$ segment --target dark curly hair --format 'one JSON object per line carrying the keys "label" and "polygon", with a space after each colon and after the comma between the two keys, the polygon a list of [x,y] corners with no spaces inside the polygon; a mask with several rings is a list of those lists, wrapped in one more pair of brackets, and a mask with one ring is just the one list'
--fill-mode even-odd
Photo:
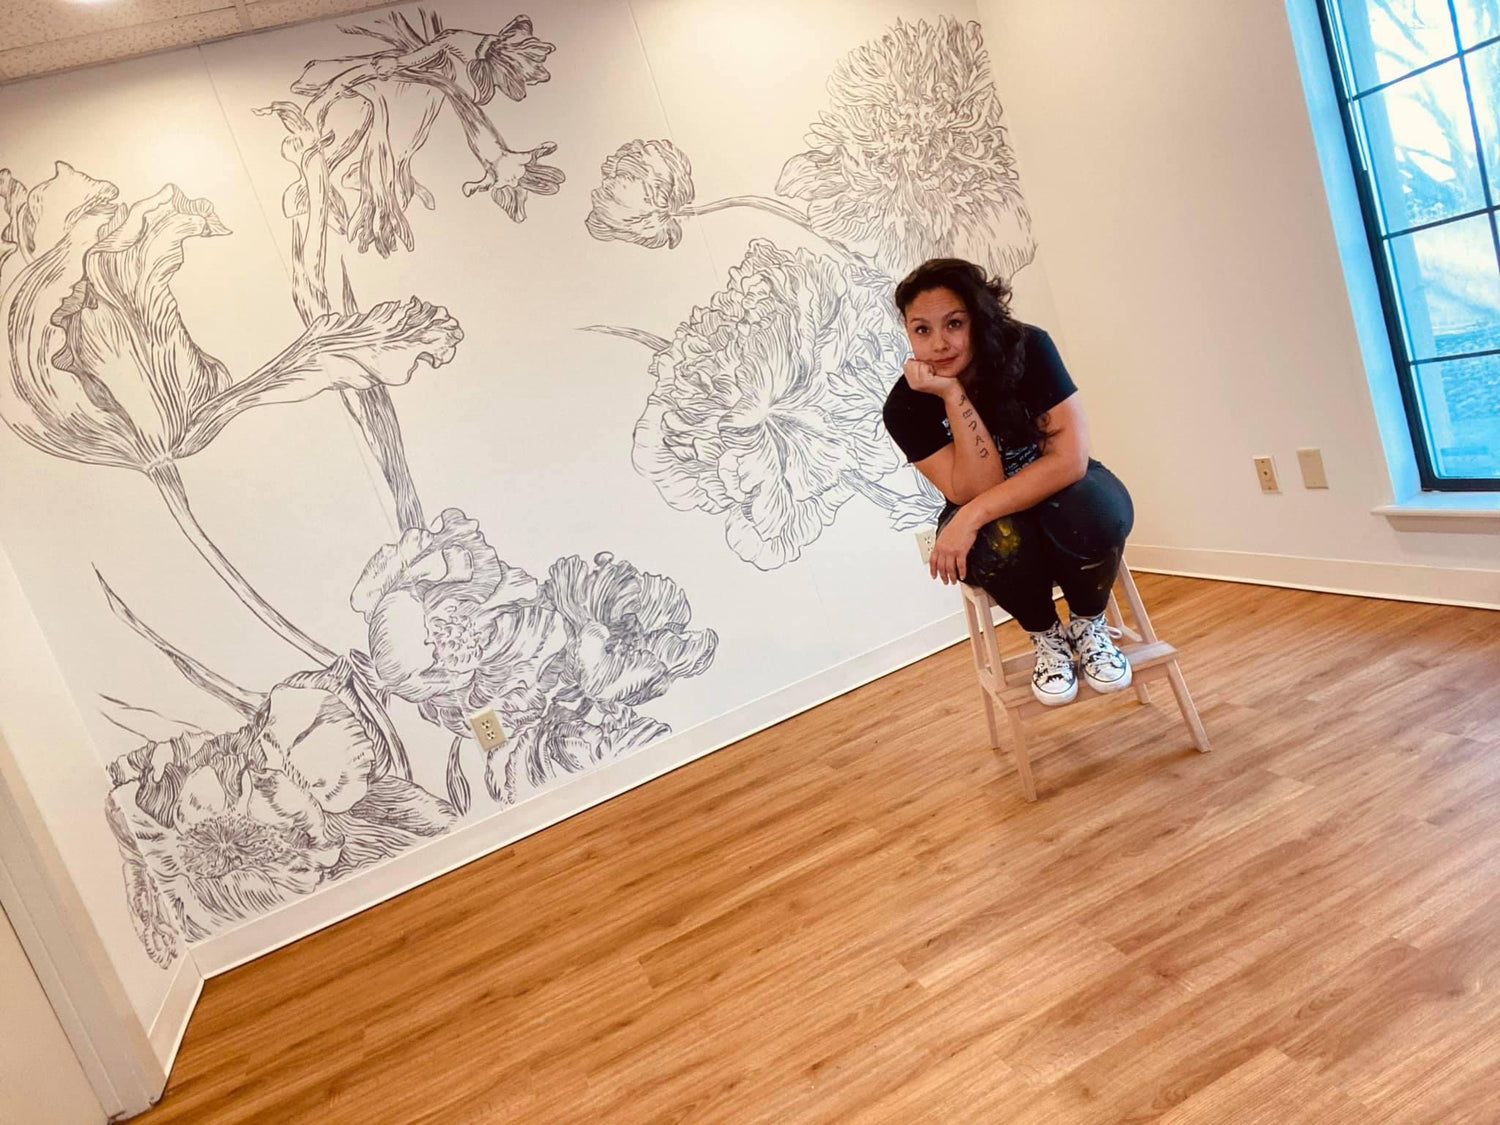
{"label": "dark curly hair", "polygon": [[1025,363],[1025,327],[1010,315],[1011,289],[1003,279],[988,279],[982,267],[960,258],[935,258],[922,263],[897,285],[893,299],[903,318],[910,303],[923,293],[944,287],[958,296],[969,314],[973,362],[960,377],[966,393],[1007,446],[1019,447],[1044,441],[1046,434],[1017,395]]}

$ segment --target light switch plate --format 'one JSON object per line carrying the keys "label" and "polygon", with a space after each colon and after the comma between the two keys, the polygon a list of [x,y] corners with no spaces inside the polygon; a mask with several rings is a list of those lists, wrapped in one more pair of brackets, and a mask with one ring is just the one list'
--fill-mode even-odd
{"label": "light switch plate", "polygon": [[1268,455],[1254,457],[1253,459],[1262,492],[1275,493],[1280,491],[1273,459]]}
{"label": "light switch plate", "polygon": [[1325,489],[1329,487],[1320,449],[1315,447],[1306,447],[1297,449],[1297,455],[1304,487],[1310,489]]}

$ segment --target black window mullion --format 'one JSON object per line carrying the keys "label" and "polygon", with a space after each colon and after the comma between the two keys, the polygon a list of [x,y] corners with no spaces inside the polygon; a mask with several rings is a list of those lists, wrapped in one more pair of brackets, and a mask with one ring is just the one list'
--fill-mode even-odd
{"label": "black window mullion", "polygon": [[1433,220],[1402,229],[1385,231],[1381,236],[1384,240],[1388,240],[1487,215],[1493,217],[1494,213],[1500,205],[1488,205],[1470,211]]}
{"label": "black window mullion", "polygon": [[[1500,35],[1463,47],[1454,0],[1446,0],[1458,53],[1433,61],[1390,81],[1356,93],[1354,62],[1337,0],[1318,0],[1317,7],[1331,69],[1335,80],[1346,141],[1354,166],[1355,180],[1401,396],[1423,490],[1496,490],[1500,484],[1495,478],[1438,477],[1418,384],[1417,367],[1500,355],[1500,348],[1481,349],[1456,355],[1416,359],[1408,342],[1401,295],[1397,287],[1394,238],[1482,216],[1488,217],[1497,272],[1500,268],[1500,205],[1491,195],[1490,180],[1468,66],[1468,55],[1500,42]],[[1374,153],[1370,151],[1367,130],[1360,125],[1365,112],[1360,100],[1458,58],[1485,204],[1484,208],[1396,231],[1383,232],[1383,213],[1375,187]]]}
{"label": "black window mullion", "polygon": [[[1421,65],[1406,73],[1362,90],[1352,92],[1348,95],[1352,101],[1359,101],[1386,90],[1399,83],[1437,68],[1468,54],[1474,53],[1500,42],[1500,36],[1495,36],[1469,46],[1460,46],[1456,52]],[[1462,43],[1458,27],[1455,21],[1454,26],[1455,43]],[[1450,2],[1450,16],[1452,16],[1452,6]],[[1351,84],[1348,88],[1353,91]]]}
{"label": "black window mullion", "polygon": [[1331,66],[1336,79],[1338,102],[1349,151],[1356,164],[1354,177],[1376,280],[1396,369],[1398,384],[1423,489],[1434,488],[1436,481],[1414,381],[1414,366],[1407,352],[1405,327],[1400,318],[1399,298],[1394,290],[1393,273],[1380,227],[1378,202],[1375,198],[1373,168],[1363,155],[1349,91],[1354,71],[1353,58],[1349,59],[1347,68],[1341,63],[1335,21],[1340,16],[1332,9],[1332,0],[1318,0],[1317,7]]}
{"label": "black window mullion", "polygon": [[[1460,50],[1459,62],[1469,116],[1482,189],[1486,202],[1493,204],[1483,138],[1479,126],[1468,64],[1468,53]],[[1500,226],[1492,207],[1489,217],[1497,274],[1500,278]],[[1452,22],[1455,44],[1462,44],[1462,37],[1454,0],[1448,0],[1447,4]],[[1500,487],[1496,482],[1490,482],[1490,487]],[[1412,378],[1415,383],[1416,373],[1413,369]]]}

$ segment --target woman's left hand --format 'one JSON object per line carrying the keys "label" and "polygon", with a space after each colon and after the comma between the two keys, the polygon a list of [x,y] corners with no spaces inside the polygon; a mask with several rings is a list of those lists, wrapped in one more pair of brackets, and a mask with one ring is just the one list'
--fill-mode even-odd
{"label": "woman's left hand", "polygon": [[977,537],[978,529],[966,514],[966,509],[960,508],[939,534],[929,560],[931,576],[942,580],[945,585],[958,583],[966,577],[967,557]]}

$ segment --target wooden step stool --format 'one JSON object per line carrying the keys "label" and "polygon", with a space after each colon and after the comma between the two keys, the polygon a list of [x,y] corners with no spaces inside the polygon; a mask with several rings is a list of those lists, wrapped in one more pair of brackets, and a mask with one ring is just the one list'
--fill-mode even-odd
{"label": "wooden step stool", "polygon": [[[960,583],[977,672],[987,716],[992,748],[999,748],[1001,741],[996,708],[1003,708],[1009,718],[1014,745],[1013,750],[1025,800],[1037,800],[1022,719],[1030,712],[1051,710],[1033,697],[1030,680],[1035,663],[1034,650],[1002,658],[994,618],[996,604],[982,588]],[[1120,647],[1132,666],[1132,684],[1137,697],[1142,704],[1150,703],[1149,680],[1166,676],[1198,751],[1208,752],[1211,746],[1179,667],[1175,647],[1157,637],[1130,572],[1122,558],[1116,584],[1130,607],[1134,628],[1125,625],[1114,590],[1111,594],[1106,612],[1109,624],[1121,630],[1124,640]],[[1094,693],[1080,677],[1079,697]]]}

